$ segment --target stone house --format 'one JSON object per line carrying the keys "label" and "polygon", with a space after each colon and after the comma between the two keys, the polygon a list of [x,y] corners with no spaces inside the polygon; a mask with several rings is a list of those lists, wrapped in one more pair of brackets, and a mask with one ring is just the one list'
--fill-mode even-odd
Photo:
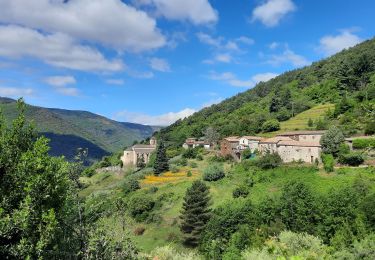
{"label": "stone house", "polygon": [[316,160],[321,161],[321,149],[320,140],[325,131],[293,131],[279,134],[275,137],[266,139],[260,141],[259,146],[259,151],[263,154],[267,152],[274,153],[278,153],[283,161],[284,162],[302,161],[308,163],[314,163]]}
{"label": "stone house", "polygon": [[240,157],[237,152],[239,144],[240,137],[236,136],[231,136],[233,137],[227,137],[222,140],[220,144],[221,155],[224,157],[228,156],[228,155],[232,156],[236,159],[239,159]]}
{"label": "stone house", "polygon": [[182,146],[185,149],[200,147],[202,147],[206,149],[210,149],[211,147],[210,143],[209,143],[206,141],[202,140],[198,140],[195,138],[187,138]]}
{"label": "stone house", "polygon": [[244,136],[239,139],[239,150],[241,150],[250,149],[253,154],[258,148],[259,143],[262,139],[261,137],[253,136]]}
{"label": "stone house", "polygon": [[150,140],[150,144],[149,145],[139,144],[134,145],[131,147],[125,150],[123,155],[120,158],[123,163],[123,166],[137,166],[139,160],[143,159],[146,164],[149,162],[150,157],[151,153],[155,151],[157,142],[156,143],[156,138],[152,137]]}

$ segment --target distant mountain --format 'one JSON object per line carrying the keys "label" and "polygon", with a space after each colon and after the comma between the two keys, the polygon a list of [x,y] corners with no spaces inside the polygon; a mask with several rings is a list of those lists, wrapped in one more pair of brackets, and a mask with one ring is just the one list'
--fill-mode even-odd
{"label": "distant mountain", "polygon": [[[123,122],[118,122],[90,112],[84,111],[76,111],[52,108],[45,108],[31,105],[27,105],[26,114],[27,120],[33,121],[37,131],[50,139],[51,154],[56,156],[63,155],[70,160],[74,157],[77,148],[88,148],[89,152],[89,159],[94,160],[99,159],[103,156],[113,152],[117,152],[137,140],[141,140],[151,136],[154,132],[160,129],[160,127],[149,126],[138,124]],[[0,97],[0,108],[7,122],[9,122],[17,116],[17,105],[15,100],[8,98]]]}

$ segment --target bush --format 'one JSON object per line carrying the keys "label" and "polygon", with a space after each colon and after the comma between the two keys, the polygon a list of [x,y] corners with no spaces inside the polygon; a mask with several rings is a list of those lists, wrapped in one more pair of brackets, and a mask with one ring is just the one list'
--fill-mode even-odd
{"label": "bush", "polygon": [[335,126],[332,126],[324,133],[320,140],[320,143],[322,147],[322,151],[327,154],[332,154],[333,156],[337,156],[338,152],[339,152],[340,146],[344,141],[344,136],[341,130]]}
{"label": "bush", "polygon": [[189,170],[187,173],[187,177],[191,177],[192,176],[192,172]]}
{"label": "bush", "polygon": [[93,167],[89,167],[85,169],[82,173],[82,175],[87,177],[91,177],[96,173],[94,168]]}
{"label": "bush", "polygon": [[134,179],[131,179],[125,182],[124,183],[122,187],[124,193],[127,194],[129,193],[137,190],[141,188],[140,187],[138,180]]}
{"label": "bush", "polygon": [[134,235],[138,236],[143,235],[143,234],[145,231],[146,230],[144,226],[139,226],[135,228],[134,231]]}
{"label": "bush", "polygon": [[174,165],[173,164],[170,168],[171,172],[173,173],[177,173],[181,170],[180,169],[178,166]]}
{"label": "bush", "polygon": [[130,214],[136,221],[143,221],[147,219],[155,204],[155,202],[150,197],[146,196],[137,196],[132,198],[131,198],[128,205]]}
{"label": "bush", "polygon": [[375,134],[375,123],[374,121],[370,121],[372,122],[367,123],[365,127],[365,134],[367,135],[371,135]]}
{"label": "bush", "polygon": [[346,164],[352,166],[357,166],[363,163],[364,161],[363,155],[361,153],[355,152],[350,152],[352,153],[344,154],[340,155],[339,158],[339,162],[342,164]]}
{"label": "bush", "polygon": [[191,162],[190,165],[191,168],[197,168],[198,166],[196,162]]}
{"label": "bush", "polygon": [[353,148],[356,149],[362,149],[371,148],[375,148],[375,138],[362,138],[360,139],[354,139],[353,142]]}
{"label": "bush", "polygon": [[249,189],[248,187],[243,185],[243,186],[238,187],[234,189],[232,193],[233,197],[233,198],[246,197],[247,197],[249,193]]}
{"label": "bush", "polygon": [[190,149],[186,149],[182,154],[182,158],[191,159],[195,159],[198,154],[198,150],[199,152],[198,148],[188,148]]}
{"label": "bush", "polygon": [[326,172],[333,172],[334,170],[335,161],[333,155],[331,154],[322,154],[322,160],[324,167],[324,168]]}
{"label": "bush", "polygon": [[148,193],[156,193],[158,191],[158,187],[154,186],[153,186],[148,189]]}
{"label": "bush", "polygon": [[277,120],[273,119],[271,120],[269,120],[263,123],[262,128],[263,132],[269,132],[276,131],[280,129],[280,124]]}
{"label": "bush", "polygon": [[225,177],[225,175],[223,165],[219,164],[211,164],[213,165],[209,165],[203,172],[203,179],[206,181],[216,181]]}
{"label": "bush", "polygon": [[266,153],[266,154],[260,157],[256,162],[256,166],[262,169],[270,169],[275,168],[281,165],[282,161],[280,156],[276,153]]}

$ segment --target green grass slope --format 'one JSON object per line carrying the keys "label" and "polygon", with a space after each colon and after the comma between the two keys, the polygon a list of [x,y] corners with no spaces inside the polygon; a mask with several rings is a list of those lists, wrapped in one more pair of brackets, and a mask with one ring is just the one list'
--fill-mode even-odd
{"label": "green grass slope", "polygon": [[[85,111],[74,111],[50,108],[44,108],[35,106],[27,105],[26,112],[26,118],[33,122],[38,132],[46,136],[51,139],[51,155],[65,155],[69,160],[74,157],[77,148],[89,148],[89,159],[98,159],[107,154],[118,151],[131,144],[136,140],[141,140],[151,136],[159,127],[148,126],[137,124],[119,122]],[[14,100],[7,98],[0,98],[0,108],[7,122],[9,122],[17,116],[17,105]]]}
{"label": "green grass slope", "polygon": [[[255,204],[269,196],[280,196],[282,187],[290,181],[297,181],[305,183],[313,190],[316,195],[325,195],[332,189],[351,185],[359,178],[365,178],[370,188],[375,189],[375,180],[373,168],[342,168],[333,173],[327,174],[323,170],[311,166],[292,164],[269,170],[261,170],[238,164],[234,165],[226,163],[225,168],[227,173],[225,178],[215,182],[205,182],[209,186],[212,199],[212,209],[233,200],[232,192],[236,188],[244,184],[250,175],[256,184],[250,189],[249,197]],[[160,205],[152,211],[155,221],[137,222],[131,218],[127,219],[127,227],[132,237],[141,251],[148,252],[158,247],[172,244],[181,251],[187,250],[182,246],[182,234],[179,229],[178,224],[183,198],[187,189],[195,179],[202,179],[202,171],[210,163],[206,156],[204,161],[189,160],[189,166],[192,161],[197,164],[197,168],[183,167],[176,173],[168,172],[156,177],[151,173],[140,180],[141,189],[125,197],[128,202],[133,196],[150,196]],[[118,199],[125,196],[121,188],[122,182],[133,176],[128,174],[116,174],[107,172],[94,175],[89,178],[82,176],[81,180],[87,187],[80,192],[82,197],[99,199],[97,203],[109,205]],[[121,223],[116,222],[117,216],[106,215],[105,221],[121,228]],[[140,235],[134,232],[138,228],[145,228],[144,234]],[[186,176],[189,170],[193,173],[191,177]],[[156,192],[150,192],[154,187],[158,187]]]}

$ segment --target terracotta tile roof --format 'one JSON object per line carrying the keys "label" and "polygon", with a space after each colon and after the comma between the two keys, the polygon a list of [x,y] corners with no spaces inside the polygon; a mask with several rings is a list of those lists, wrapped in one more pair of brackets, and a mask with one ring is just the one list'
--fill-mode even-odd
{"label": "terracotta tile roof", "polygon": [[275,144],[281,141],[292,141],[294,140],[286,136],[278,136],[274,137],[265,139],[263,139],[260,141],[260,145],[262,143],[275,143]]}
{"label": "terracotta tile roof", "polygon": [[262,137],[256,136],[243,136],[240,138],[244,138],[250,140],[259,140],[259,141],[263,139]]}
{"label": "terracotta tile roof", "polygon": [[282,141],[278,142],[278,146],[282,145],[287,146],[291,146],[308,147],[321,147],[320,143],[316,142],[302,142],[293,140],[291,141]]}
{"label": "terracotta tile roof", "polygon": [[236,136],[230,136],[232,137],[227,137],[223,139],[227,141],[230,142],[239,142],[240,137]]}
{"label": "terracotta tile roof", "polygon": [[286,132],[278,134],[276,135],[279,136],[283,136],[300,135],[322,135],[326,132],[323,130],[311,131],[305,130],[307,131],[294,131]]}

